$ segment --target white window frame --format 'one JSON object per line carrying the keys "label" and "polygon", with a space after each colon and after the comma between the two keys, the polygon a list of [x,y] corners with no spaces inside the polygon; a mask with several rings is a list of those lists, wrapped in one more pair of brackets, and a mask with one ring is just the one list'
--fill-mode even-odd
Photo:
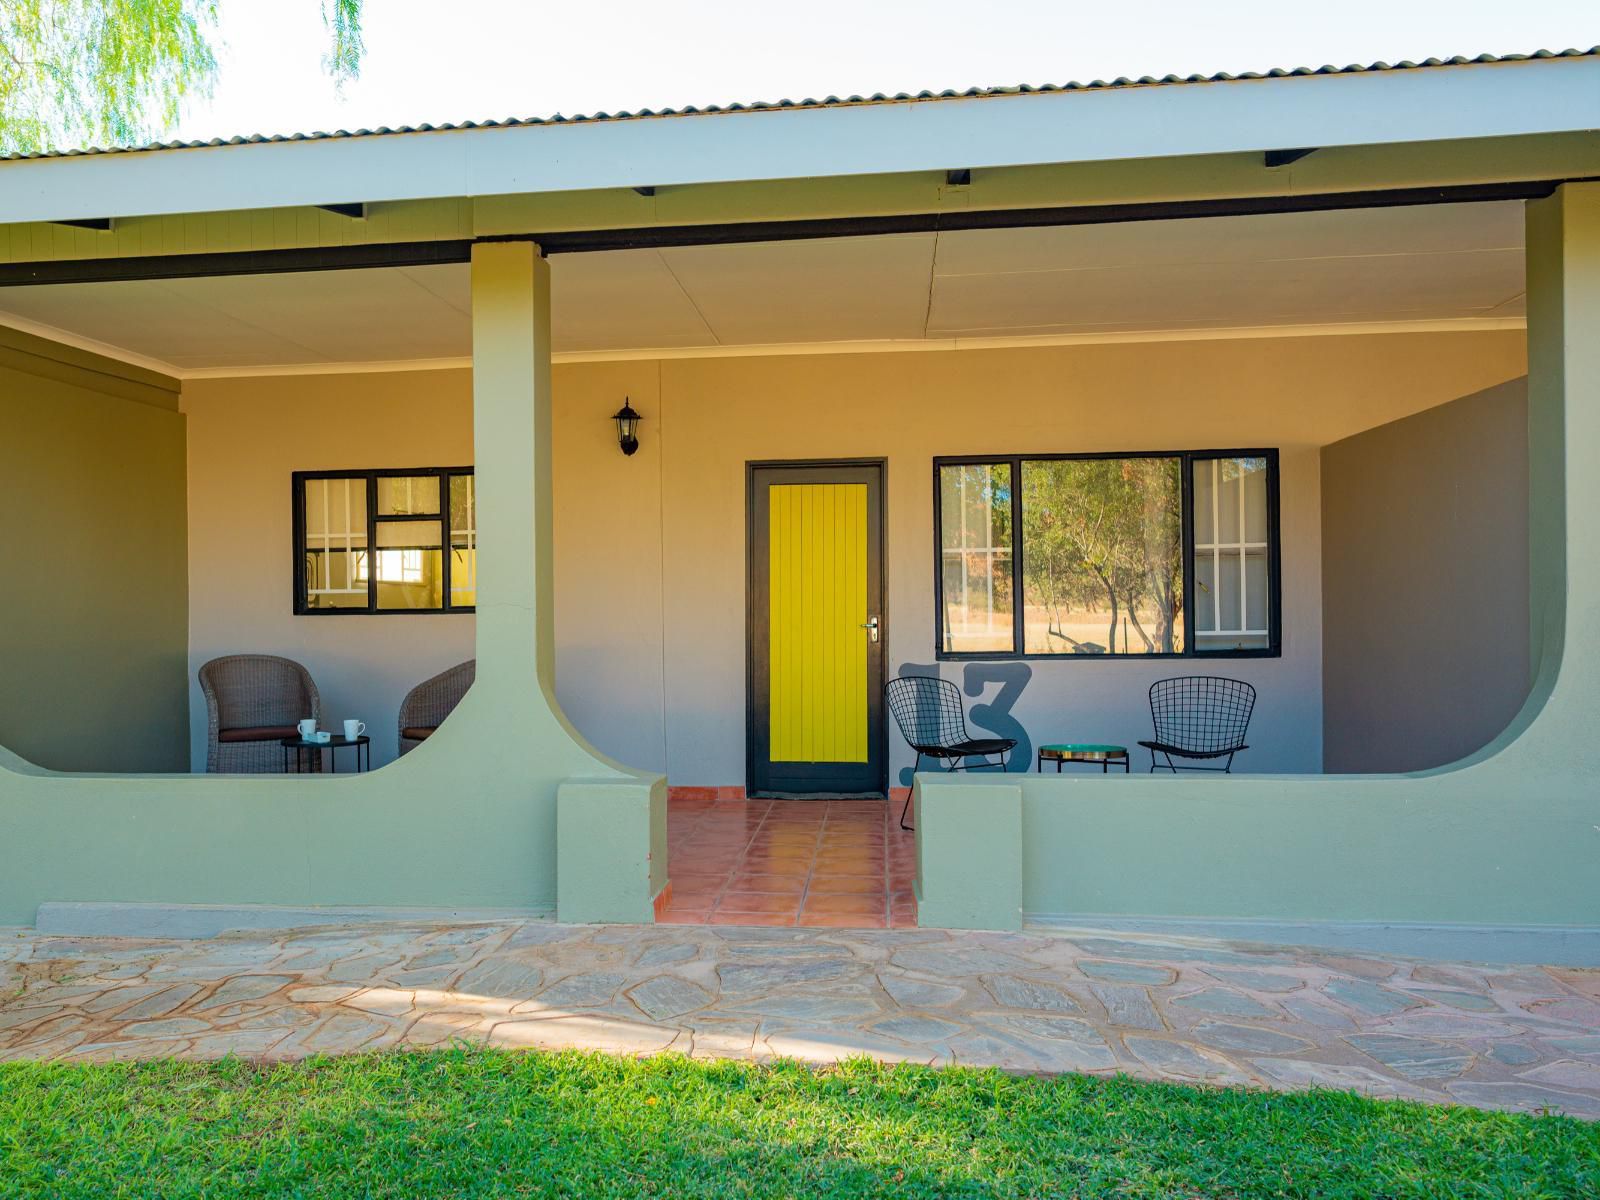
{"label": "white window frame", "polygon": [[[1210,629],[1201,629],[1197,623],[1194,629],[1196,639],[1242,638],[1246,637],[1271,639],[1272,634],[1272,595],[1270,561],[1264,603],[1266,619],[1263,628],[1248,627],[1248,553],[1257,550],[1264,556],[1271,555],[1270,541],[1213,541],[1205,544],[1196,539],[1192,549],[1196,560],[1205,552],[1212,558],[1212,580],[1218,591],[1211,603],[1213,621]],[[1226,628],[1221,623],[1220,583],[1223,570],[1223,555],[1229,552],[1236,553],[1238,559],[1240,628]],[[1221,531],[1221,505],[1220,492],[1222,464],[1227,461],[1239,461],[1262,457],[1254,455],[1232,455],[1207,459],[1195,457],[1191,462],[1196,470],[1208,462],[1211,469],[1211,528],[1214,539]],[[1246,490],[1242,481],[1237,490],[1239,495],[1237,529],[1242,540],[1246,527]],[[1265,520],[1271,523],[1270,499]],[[1263,470],[1271,472],[1270,462]]]}
{"label": "white window frame", "polygon": [[[368,555],[366,522],[359,531],[352,528],[351,486],[358,484],[364,501],[366,496],[366,482],[364,478],[352,476],[340,479],[328,478],[306,481],[311,484],[320,484],[325,530],[320,534],[304,533],[303,540],[307,551],[317,548],[323,552],[316,561],[320,583],[331,584],[331,553],[342,549],[347,555],[352,585],[358,581],[361,585],[338,588],[330,586],[306,587],[307,596],[367,595],[367,563]],[[336,529],[333,518],[330,484],[343,483],[343,529]],[[358,536],[364,544],[356,548],[354,542]]]}
{"label": "white window frame", "polygon": [[[961,569],[960,606],[966,616],[958,626],[951,624],[947,631],[950,636],[992,636],[1002,628],[996,622],[994,607],[994,584],[997,562],[1002,559],[1010,560],[1014,548],[994,546],[991,541],[982,546],[968,546],[968,500],[969,472],[963,468],[960,475],[959,511],[961,516],[961,541],[958,547],[940,547],[945,562],[953,555],[960,559]],[[970,578],[969,563],[972,555],[982,556],[987,566],[985,619],[980,627],[970,620],[970,598],[972,590]],[[994,528],[994,509],[992,489],[986,488],[983,497],[983,510],[986,516],[986,539],[992,539]],[[1013,620],[1008,615],[1003,626],[1008,630],[1013,626]]]}

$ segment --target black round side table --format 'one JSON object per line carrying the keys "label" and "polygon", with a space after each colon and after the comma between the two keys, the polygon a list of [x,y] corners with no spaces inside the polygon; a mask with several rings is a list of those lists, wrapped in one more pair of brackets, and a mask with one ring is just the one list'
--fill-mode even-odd
{"label": "black round side table", "polygon": [[1044,761],[1055,761],[1057,774],[1061,773],[1063,763],[1097,763],[1101,765],[1103,774],[1108,772],[1109,765],[1120,762],[1126,775],[1130,769],[1129,754],[1126,747],[1110,744],[1075,743],[1041,745],[1038,752],[1037,770],[1042,773]]}
{"label": "black round side table", "polygon": [[298,736],[281,739],[280,744],[284,749],[284,773],[290,773],[290,751],[294,750],[294,764],[297,771],[301,770],[304,762],[303,754],[307,751],[318,752],[324,749],[329,750],[330,773],[337,773],[337,750],[354,747],[356,773],[370,770],[370,736],[362,735],[354,739],[348,739],[341,735],[335,735],[328,741],[310,741]]}

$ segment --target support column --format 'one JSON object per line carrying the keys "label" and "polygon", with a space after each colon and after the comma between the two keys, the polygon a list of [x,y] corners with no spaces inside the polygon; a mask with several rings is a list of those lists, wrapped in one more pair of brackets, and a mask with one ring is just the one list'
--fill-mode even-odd
{"label": "support column", "polygon": [[1595,745],[1592,729],[1600,674],[1600,182],[1561,185],[1552,196],[1526,205],[1529,384],[1531,657],[1535,674],[1534,701],[1545,700],[1540,732],[1554,721],[1579,724],[1555,732],[1574,735],[1567,752],[1577,754]]}
{"label": "support column", "polygon": [[473,378],[478,531],[477,673],[473,694],[483,693],[503,720],[499,756],[511,771],[526,770],[525,758],[557,754],[573,763],[557,790],[554,833],[557,917],[568,922],[651,922],[655,899],[666,887],[665,780],[629,771],[594,751],[563,716],[555,692],[551,302],[549,265],[534,242],[477,243],[472,254]]}
{"label": "support column", "polygon": [[477,509],[477,670],[473,693],[491,696],[525,735],[547,728],[578,750],[576,771],[622,772],[626,769],[595,750],[566,719],[555,696],[555,672],[551,295],[549,266],[535,242],[476,243],[471,266],[474,432]]}
{"label": "support column", "polygon": [[477,679],[539,688],[554,703],[553,555],[550,288],[549,266],[536,243],[525,241],[475,244],[471,264],[474,429],[478,525]]}
{"label": "support column", "polygon": [[[501,731],[500,758],[513,762],[533,754],[568,764],[568,773],[608,775],[626,770],[594,750],[562,714],[555,692],[552,378],[550,267],[534,241],[478,243],[472,253],[473,406],[477,521],[476,681],[468,699]],[[449,732],[449,722],[429,742]]]}

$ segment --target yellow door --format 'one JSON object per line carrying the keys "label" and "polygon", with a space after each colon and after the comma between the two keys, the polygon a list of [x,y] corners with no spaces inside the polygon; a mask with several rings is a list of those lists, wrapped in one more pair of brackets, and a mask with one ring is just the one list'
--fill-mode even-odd
{"label": "yellow door", "polygon": [[755,709],[764,711],[764,734],[752,746],[766,751],[752,773],[758,791],[862,793],[876,792],[880,755],[874,751],[874,719],[882,712],[873,688],[881,688],[881,644],[877,622],[876,499],[871,480],[829,478],[813,482],[797,469],[784,472],[762,489],[765,511],[751,514],[764,525],[765,596],[751,597],[763,610],[752,614],[759,633],[751,652],[764,656],[764,671],[753,672],[753,681],[766,676]]}
{"label": "yellow door", "polygon": [[867,554],[866,485],[850,483],[773,485],[770,495],[770,574],[769,619],[771,760],[775,762],[865,762],[867,758],[866,691]]}

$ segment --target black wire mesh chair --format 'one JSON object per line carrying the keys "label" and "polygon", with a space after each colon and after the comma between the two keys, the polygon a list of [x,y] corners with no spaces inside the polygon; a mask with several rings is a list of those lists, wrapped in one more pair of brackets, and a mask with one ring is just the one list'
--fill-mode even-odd
{"label": "black wire mesh chair", "polygon": [[[917,754],[913,772],[919,767],[921,758],[925,756],[944,762],[947,771],[976,769],[968,760],[975,758],[986,759],[976,767],[1005,769],[1007,757],[1017,744],[1015,739],[999,738],[973,739],[966,728],[960,692],[953,683],[938,677],[902,676],[889,681],[885,688],[886,702],[904,738]],[[906,819],[910,803],[909,795],[900,817],[900,828],[909,830]],[[999,755],[998,764],[986,760],[993,755]]]}
{"label": "black wire mesh chair", "polygon": [[1231,772],[1233,757],[1249,747],[1244,742],[1256,698],[1256,691],[1250,684],[1228,678],[1209,676],[1190,676],[1159,680],[1150,687],[1149,700],[1155,732],[1154,739],[1137,743],[1151,751],[1151,773],[1158,769],[1157,754],[1165,758],[1165,767],[1176,773],[1180,768],[1173,757],[1196,760],[1225,760],[1221,766],[1184,766],[1180,769]]}

